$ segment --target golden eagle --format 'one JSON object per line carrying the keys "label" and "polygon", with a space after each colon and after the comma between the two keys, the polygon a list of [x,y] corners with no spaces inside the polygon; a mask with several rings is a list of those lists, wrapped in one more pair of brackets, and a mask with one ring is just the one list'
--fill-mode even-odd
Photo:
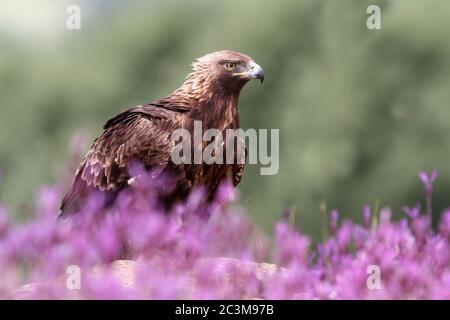
{"label": "golden eagle", "polygon": [[220,130],[239,129],[238,100],[241,89],[250,79],[264,79],[264,71],[250,56],[234,51],[217,51],[198,58],[192,65],[192,71],[181,86],[165,98],[149,103],[131,108],[110,119],[104,126],[104,131],[95,141],[77,170],[71,189],[62,200],[61,209],[62,215],[78,211],[85,204],[88,197],[93,191],[98,190],[107,195],[109,204],[114,200],[119,191],[127,187],[132,177],[129,172],[129,165],[136,160],[143,164],[146,169],[162,174],[166,173],[174,178],[175,189],[163,199],[163,204],[168,208],[175,202],[185,198],[193,187],[204,186],[210,199],[223,179],[230,179],[235,186],[240,182],[243,171],[243,163],[207,164],[174,164],[170,157],[175,145],[170,136],[174,130],[183,128],[191,132],[194,127],[194,121],[201,121],[203,129],[214,128]]}

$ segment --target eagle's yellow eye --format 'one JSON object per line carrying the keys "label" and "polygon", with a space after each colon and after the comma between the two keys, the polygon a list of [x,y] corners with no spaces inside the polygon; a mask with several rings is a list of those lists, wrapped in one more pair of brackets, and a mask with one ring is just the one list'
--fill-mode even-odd
{"label": "eagle's yellow eye", "polygon": [[225,67],[226,70],[231,71],[236,67],[236,63],[228,62],[227,62],[224,67]]}

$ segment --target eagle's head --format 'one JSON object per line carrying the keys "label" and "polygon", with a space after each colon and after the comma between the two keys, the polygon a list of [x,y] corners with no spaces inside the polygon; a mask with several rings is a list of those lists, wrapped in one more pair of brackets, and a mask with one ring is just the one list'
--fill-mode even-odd
{"label": "eagle's head", "polygon": [[192,84],[202,84],[202,86],[230,92],[238,91],[249,81],[253,79],[259,79],[262,83],[264,79],[264,70],[249,56],[245,54],[233,51],[218,51],[207,54],[197,59],[192,65],[193,71],[187,79],[192,80]]}

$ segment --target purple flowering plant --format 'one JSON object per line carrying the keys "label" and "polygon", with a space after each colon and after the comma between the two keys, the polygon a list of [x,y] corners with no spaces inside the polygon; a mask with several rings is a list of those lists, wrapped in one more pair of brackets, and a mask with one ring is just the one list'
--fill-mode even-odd
{"label": "purple flowering plant", "polygon": [[387,207],[377,211],[367,205],[363,209],[363,224],[359,225],[348,220],[340,221],[338,211],[334,209],[329,214],[328,230],[329,238],[313,247],[310,238],[294,229],[285,217],[275,224],[272,237],[264,235],[234,203],[237,198],[236,190],[226,183],[221,186],[216,199],[211,203],[205,202],[201,188],[192,193],[186,202],[179,204],[166,213],[153,196],[160,186],[142,171],[139,175],[141,179],[128,190],[122,193],[114,205],[106,209],[100,209],[101,197],[95,194],[86,207],[76,214],[66,219],[57,219],[60,191],[58,187],[45,187],[38,193],[34,218],[23,224],[12,224],[4,207],[0,206],[0,299],[251,299],[255,298],[270,299],[450,299],[450,210],[444,211],[436,231],[431,228],[431,205],[432,187],[437,175],[434,170],[431,175],[421,172],[419,176],[425,187],[427,212],[421,212],[420,207],[404,208],[405,218],[397,222],[391,220],[392,212]]}

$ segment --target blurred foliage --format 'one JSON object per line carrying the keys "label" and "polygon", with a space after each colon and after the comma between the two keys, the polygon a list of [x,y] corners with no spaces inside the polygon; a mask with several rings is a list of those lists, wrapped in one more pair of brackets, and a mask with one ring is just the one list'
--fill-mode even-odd
{"label": "blurred foliage", "polygon": [[[39,185],[56,182],[68,159],[70,141],[75,133],[85,130],[91,139],[98,135],[107,119],[127,107],[151,101],[166,95],[180,84],[189,70],[189,64],[194,58],[218,49],[234,49],[251,55],[267,72],[263,88],[252,82],[244,89],[240,101],[241,125],[245,128],[280,128],[280,174],[260,177],[258,166],[247,166],[241,186],[241,202],[264,228],[269,228],[280,215],[283,208],[295,208],[297,227],[318,238],[323,217],[318,204],[323,203],[329,208],[340,208],[341,214],[359,221],[363,205],[377,203],[397,209],[421,196],[422,188],[416,174],[420,170],[438,169],[439,174],[434,201],[436,215],[447,204],[450,181],[450,141],[447,137],[450,127],[450,2],[442,0],[380,1],[345,0],[341,1],[299,0],[277,1],[136,1],[129,5],[98,0],[79,2],[82,9],[82,29],[77,31],[65,30],[65,7],[61,5],[61,34],[55,38],[30,41],[0,29],[0,163],[4,176],[0,191],[2,199],[17,216],[25,216],[27,211],[22,204],[32,204],[33,193]],[[366,7],[370,4],[380,4],[382,11],[382,30],[368,31]]]}

